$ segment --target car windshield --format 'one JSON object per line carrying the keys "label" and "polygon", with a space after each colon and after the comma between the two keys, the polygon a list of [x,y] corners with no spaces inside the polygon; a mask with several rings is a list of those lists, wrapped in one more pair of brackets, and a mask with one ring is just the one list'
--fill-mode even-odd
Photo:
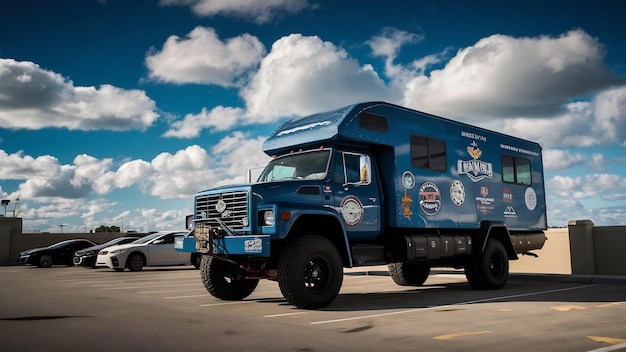
{"label": "car windshield", "polygon": [[154,233],[141,238],[131,243],[139,244],[143,244],[148,242],[154,239],[163,235],[163,233]]}
{"label": "car windshield", "polygon": [[114,239],[113,239],[103,244],[103,246],[110,246],[118,244],[123,242],[128,243],[126,242],[131,242],[133,241],[129,241],[127,237],[119,237]]}
{"label": "car windshield", "polygon": [[316,151],[285,155],[272,160],[265,168],[257,181],[262,182],[275,181],[287,179],[310,179],[317,180],[322,179],[326,176],[328,168],[330,155],[330,150],[316,150]]}

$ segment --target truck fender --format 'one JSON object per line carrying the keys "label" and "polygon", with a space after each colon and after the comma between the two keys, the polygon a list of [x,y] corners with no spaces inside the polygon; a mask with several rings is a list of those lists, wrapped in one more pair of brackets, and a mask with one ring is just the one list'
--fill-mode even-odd
{"label": "truck fender", "polygon": [[[286,232],[288,239],[292,232],[300,232],[302,228],[309,230],[319,228],[320,224],[328,224],[328,220],[332,221],[332,225],[337,227],[334,232],[341,232],[340,236],[333,236],[333,233],[325,232],[316,233],[327,238],[335,244],[340,254],[345,267],[353,267],[353,262],[346,230],[345,225],[336,212],[330,211],[323,209],[310,209],[302,210],[293,211],[292,218]],[[326,221],[320,221],[324,218],[329,219]]]}
{"label": "truck fender", "polygon": [[483,253],[489,239],[494,238],[502,242],[507,252],[509,260],[517,260],[518,258],[507,227],[503,223],[493,222],[482,222],[479,230],[475,239],[474,248],[479,249],[479,253]]}

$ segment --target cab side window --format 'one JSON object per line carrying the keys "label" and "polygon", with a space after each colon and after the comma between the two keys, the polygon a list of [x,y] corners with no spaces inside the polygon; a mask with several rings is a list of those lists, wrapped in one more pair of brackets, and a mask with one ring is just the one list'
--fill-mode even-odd
{"label": "cab side window", "polygon": [[342,184],[371,184],[371,161],[369,156],[357,153],[342,152],[340,156],[335,159],[334,182]]}

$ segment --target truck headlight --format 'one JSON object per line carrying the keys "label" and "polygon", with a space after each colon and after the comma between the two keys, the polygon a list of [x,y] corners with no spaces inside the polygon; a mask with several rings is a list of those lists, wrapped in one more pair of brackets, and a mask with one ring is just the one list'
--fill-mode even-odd
{"label": "truck headlight", "polygon": [[273,226],[275,222],[275,219],[273,210],[268,210],[263,212],[263,225],[266,226]]}

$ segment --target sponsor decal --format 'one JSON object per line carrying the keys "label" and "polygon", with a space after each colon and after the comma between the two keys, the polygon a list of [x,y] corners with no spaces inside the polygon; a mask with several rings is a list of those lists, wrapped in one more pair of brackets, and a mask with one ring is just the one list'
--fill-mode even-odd
{"label": "sponsor decal", "polygon": [[511,206],[507,206],[504,211],[503,214],[505,218],[512,218],[517,217],[517,215],[515,209]]}
{"label": "sponsor decal", "polygon": [[485,136],[470,132],[465,131],[461,131],[461,136],[464,137],[473,139],[485,142],[487,141],[487,138]]}
{"label": "sponsor decal", "polygon": [[455,205],[460,206],[464,203],[465,197],[465,191],[464,186],[462,182],[458,180],[456,180],[452,182],[450,189],[450,196],[452,201]]}
{"label": "sponsor decal", "polygon": [[406,188],[404,191],[404,197],[402,197],[402,215],[406,218],[410,220],[411,220],[411,215],[413,215],[413,211],[411,209],[411,204],[413,204],[413,199],[410,198],[408,194]]}
{"label": "sponsor decal", "polygon": [[537,204],[537,196],[535,190],[531,187],[530,187],[526,189],[525,194],[525,203],[527,208],[532,211],[536,208]]}
{"label": "sponsor decal", "polygon": [[263,244],[261,239],[259,238],[252,238],[254,239],[245,240],[244,243],[244,252],[247,253],[262,253],[263,248]]}
{"label": "sponsor decal", "polygon": [[474,140],[467,148],[467,152],[472,158],[472,160],[458,160],[457,167],[459,175],[467,175],[472,182],[477,182],[486,178],[493,178],[493,168],[492,164],[478,159],[482,156],[482,151]]}
{"label": "sponsor decal", "polygon": [[539,153],[534,151],[527,150],[525,149],[507,145],[505,144],[500,144],[500,148],[503,149],[511,151],[516,152],[523,154],[534,156],[539,156]]}
{"label": "sponsor decal", "polygon": [[480,186],[480,196],[475,198],[477,206],[477,210],[481,213],[485,215],[493,213],[495,208],[493,204],[496,200],[492,197],[488,197],[489,193],[488,187],[484,186]]}
{"label": "sponsor decal", "polygon": [[419,203],[420,207],[425,214],[430,215],[434,215],[438,213],[441,207],[441,197],[440,192],[438,188],[434,183],[430,182],[426,182],[420,187],[419,192]]}
{"label": "sponsor decal", "polygon": [[326,193],[332,193],[332,191],[331,186],[327,185],[326,184],[323,188],[323,192]]}
{"label": "sponsor decal", "polygon": [[341,206],[341,213],[345,221],[347,226],[353,226],[361,222],[363,215],[363,206],[359,199],[353,196],[348,196],[343,199]]}
{"label": "sponsor decal", "polygon": [[512,190],[509,188],[504,188],[503,191],[503,202],[508,203],[512,203],[513,201],[513,197]]}
{"label": "sponsor decal", "polygon": [[402,183],[405,189],[412,189],[415,185],[415,178],[413,174],[409,171],[405,171],[402,176]]}

